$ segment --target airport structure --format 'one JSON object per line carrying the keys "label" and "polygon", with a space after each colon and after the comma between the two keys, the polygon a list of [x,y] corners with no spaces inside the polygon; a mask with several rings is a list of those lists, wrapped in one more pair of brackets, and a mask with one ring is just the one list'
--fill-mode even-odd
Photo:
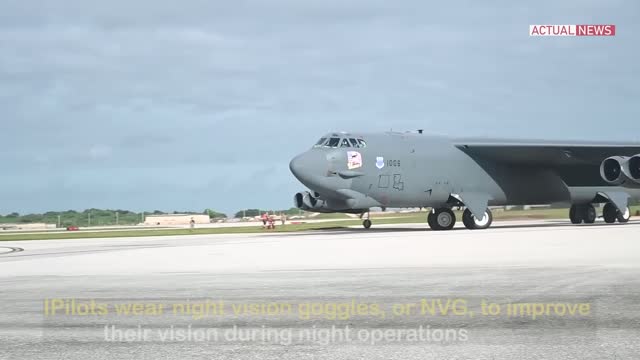
{"label": "airport structure", "polygon": [[9,230],[7,231],[16,230],[30,230],[34,231],[41,230],[48,230],[56,228],[56,224],[38,223],[11,224],[0,224],[0,230]]}
{"label": "airport structure", "polygon": [[193,220],[195,224],[210,224],[210,219],[208,215],[196,214],[163,214],[161,215],[147,215],[145,218],[144,225],[158,225],[162,226],[179,225],[190,225],[191,221]]}

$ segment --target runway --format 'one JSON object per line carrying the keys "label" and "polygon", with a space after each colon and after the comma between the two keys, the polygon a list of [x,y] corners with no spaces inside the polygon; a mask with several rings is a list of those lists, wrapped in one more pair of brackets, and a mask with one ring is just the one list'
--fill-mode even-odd
{"label": "runway", "polygon": [[[317,232],[0,242],[0,346],[0,358],[75,359],[127,358],[292,359],[629,359],[640,358],[640,238],[640,221],[619,225],[598,224],[575,226],[562,222],[496,222],[490,230],[472,231],[459,228],[443,232],[425,230],[426,225],[399,225]],[[513,313],[524,303],[531,312]]]}

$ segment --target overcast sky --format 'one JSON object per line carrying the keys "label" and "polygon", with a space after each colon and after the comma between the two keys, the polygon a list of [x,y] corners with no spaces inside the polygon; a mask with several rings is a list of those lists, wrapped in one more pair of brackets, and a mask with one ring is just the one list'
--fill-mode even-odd
{"label": "overcast sky", "polygon": [[[95,208],[143,210],[201,210],[208,207],[229,213],[245,207],[289,208],[295,191],[304,189],[287,170],[290,158],[311,146],[323,132],[334,130],[372,131],[425,129],[432,132],[464,136],[529,137],[638,141],[640,137],[640,1],[502,1],[483,6],[480,1],[299,0],[271,1],[64,0],[2,0],[0,8],[0,213]],[[616,37],[528,37],[528,24],[616,24]]]}

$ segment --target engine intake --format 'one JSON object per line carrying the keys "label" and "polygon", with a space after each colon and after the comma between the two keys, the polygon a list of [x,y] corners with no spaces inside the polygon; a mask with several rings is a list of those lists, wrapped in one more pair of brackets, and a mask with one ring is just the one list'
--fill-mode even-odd
{"label": "engine intake", "polygon": [[606,159],[601,163],[600,172],[602,179],[610,185],[621,186],[631,188],[640,188],[640,153],[631,157],[621,156],[613,156]]}
{"label": "engine intake", "polygon": [[620,185],[627,180],[625,175],[622,170],[624,162],[625,164],[628,158],[620,156],[614,156],[606,159],[601,163],[600,170],[601,176],[608,184],[613,185]]}
{"label": "engine intake", "polygon": [[308,211],[319,212],[333,212],[327,205],[325,201],[319,198],[320,195],[317,193],[313,193],[306,191],[302,192],[294,194],[294,206],[302,210]]}
{"label": "engine intake", "polygon": [[640,181],[640,154],[639,154],[632,157],[627,161],[627,165],[625,170],[627,171],[627,175],[633,180],[637,182]]}

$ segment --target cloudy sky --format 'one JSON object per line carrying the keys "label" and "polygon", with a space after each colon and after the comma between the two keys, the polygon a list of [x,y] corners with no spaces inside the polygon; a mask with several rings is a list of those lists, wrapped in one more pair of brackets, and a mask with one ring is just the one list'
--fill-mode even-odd
{"label": "cloudy sky", "polygon": [[[207,0],[122,0],[100,1],[74,0],[2,0],[0,8],[0,213],[76,209],[93,207],[141,210],[201,210],[208,207],[230,213],[245,207],[289,208],[295,191],[303,189],[288,172],[288,160],[311,145],[323,133],[330,130],[379,131],[425,129],[436,133],[468,136],[529,137],[638,141],[640,137],[640,2],[635,0],[513,1],[467,1],[309,0],[235,1]],[[617,24],[616,37],[529,38],[528,24]]]}

